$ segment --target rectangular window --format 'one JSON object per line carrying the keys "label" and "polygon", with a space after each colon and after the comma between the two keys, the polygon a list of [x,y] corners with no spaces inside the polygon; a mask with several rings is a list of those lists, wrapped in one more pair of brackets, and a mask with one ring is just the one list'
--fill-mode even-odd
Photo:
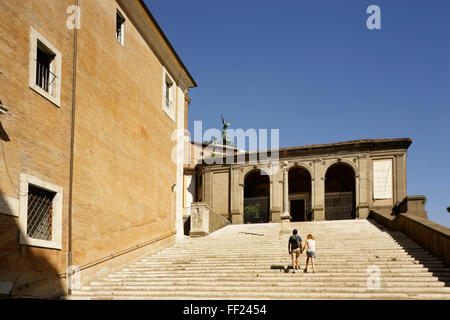
{"label": "rectangular window", "polygon": [[52,239],[53,202],[56,193],[31,185],[30,184],[28,191],[27,223],[27,236],[34,239],[46,240],[51,241]]}
{"label": "rectangular window", "polygon": [[176,85],[174,80],[170,76],[164,68],[163,75],[163,100],[162,107],[163,109],[170,118],[174,121],[175,121],[175,115],[176,107],[175,103],[176,91],[175,91],[177,86]]}
{"label": "rectangular window", "polygon": [[61,75],[62,55],[51,43],[35,30],[31,27],[30,38],[30,47],[29,80],[29,84],[30,88],[59,107],[60,105]]}
{"label": "rectangular window", "polygon": [[31,175],[22,173],[20,176],[20,189],[21,193],[19,199],[19,217],[20,239],[20,244],[55,249],[62,249],[62,197],[63,189],[57,186]]}
{"label": "rectangular window", "polygon": [[124,46],[125,27],[125,19],[117,10],[116,15],[116,38],[121,45]]}
{"label": "rectangular window", "polygon": [[52,63],[56,55],[52,53],[42,45],[42,43],[38,41],[37,47],[36,64],[36,85],[37,85],[48,93],[52,94],[53,90],[53,85],[56,78],[56,75],[51,71],[52,67]]}

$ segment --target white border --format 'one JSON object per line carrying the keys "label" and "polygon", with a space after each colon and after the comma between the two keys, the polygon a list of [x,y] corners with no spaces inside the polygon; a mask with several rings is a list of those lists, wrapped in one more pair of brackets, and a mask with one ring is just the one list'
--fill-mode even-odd
{"label": "white border", "polygon": [[[61,52],[54,47],[51,43],[34,29],[31,26],[30,35],[30,45],[29,68],[29,84],[30,88],[59,107],[60,107],[61,83],[61,76],[62,56]],[[51,65],[51,72],[55,74],[57,78],[54,81],[56,82],[52,94],[44,90],[36,84],[36,66],[37,46],[38,40],[56,55]]]}
{"label": "white border", "polygon": [[[20,240],[20,244],[62,250],[62,202],[63,188],[40,179],[29,174],[21,173],[20,176],[20,187],[21,193],[19,200],[19,218]],[[52,203],[53,207],[52,230],[52,240],[48,241],[48,240],[35,239],[27,236],[27,219],[28,197],[28,190],[29,184],[51,191],[56,193]]]}

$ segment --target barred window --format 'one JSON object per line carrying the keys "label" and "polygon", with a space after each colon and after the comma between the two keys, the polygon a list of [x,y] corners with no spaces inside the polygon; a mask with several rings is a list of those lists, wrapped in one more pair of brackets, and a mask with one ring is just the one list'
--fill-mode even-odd
{"label": "barred window", "polygon": [[53,200],[56,194],[56,193],[31,185],[29,185],[28,194],[27,224],[27,236],[31,238],[52,241],[52,231],[53,209]]}
{"label": "barred window", "polygon": [[29,84],[30,88],[59,107],[60,106],[61,88],[61,78],[62,54],[52,44],[34,29],[31,27],[30,36],[30,52],[29,75]]}
{"label": "barred window", "polygon": [[36,85],[38,86],[50,94],[53,94],[54,89],[53,88],[54,82],[57,77],[52,71],[53,66],[53,62],[55,58],[55,54],[51,53],[50,50],[46,49],[42,43],[38,41],[37,49],[36,62]]}

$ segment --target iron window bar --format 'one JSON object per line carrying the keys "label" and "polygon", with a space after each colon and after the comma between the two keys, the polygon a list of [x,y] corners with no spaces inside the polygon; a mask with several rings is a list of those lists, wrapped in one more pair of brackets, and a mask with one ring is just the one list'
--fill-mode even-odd
{"label": "iron window bar", "polygon": [[27,236],[36,239],[52,241],[52,230],[53,208],[53,200],[55,193],[31,185],[29,186],[28,199],[27,222]]}
{"label": "iron window bar", "polygon": [[165,100],[166,100],[165,104],[166,102],[166,108],[169,110],[171,110],[172,104],[172,102],[167,96]]}
{"label": "iron window bar", "polygon": [[50,90],[53,84],[57,77],[54,73],[52,73],[48,67],[44,64],[35,59],[36,63],[36,84],[44,90],[50,93]]}

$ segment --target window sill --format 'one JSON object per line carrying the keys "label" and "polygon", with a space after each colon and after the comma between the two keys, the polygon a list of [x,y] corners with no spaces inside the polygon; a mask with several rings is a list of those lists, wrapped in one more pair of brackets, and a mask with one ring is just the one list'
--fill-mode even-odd
{"label": "window sill", "polygon": [[36,85],[31,85],[30,83],[30,88],[37,93],[54,104],[56,106],[59,108],[60,108],[60,98],[52,95],[47,92],[40,87]]}
{"label": "window sill", "polygon": [[23,245],[33,246],[38,247],[51,249],[62,250],[62,246],[55,241],[50,241],[37,239],[31,238],[26,236],[21,233],[20,240],[20,244]]}
{"label": "window sill", "polygon": [[176,119],[175,114],[170,114],[163,106],[163,111],[170,119],[171,120],[175,123],[176,123]]}

